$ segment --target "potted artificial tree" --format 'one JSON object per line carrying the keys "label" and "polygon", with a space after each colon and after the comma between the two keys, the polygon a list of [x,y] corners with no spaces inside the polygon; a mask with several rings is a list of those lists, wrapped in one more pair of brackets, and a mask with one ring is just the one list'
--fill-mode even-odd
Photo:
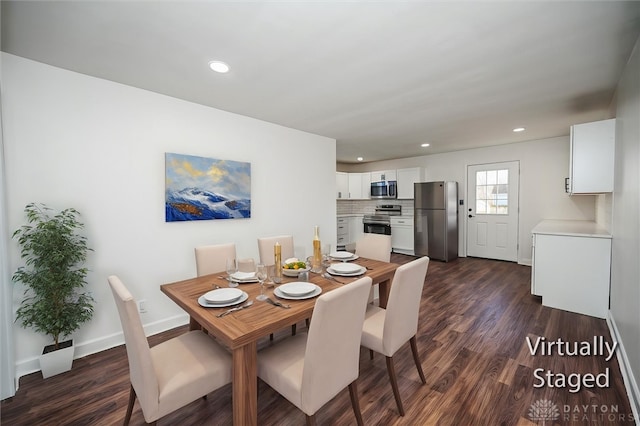
{"label": "potted artificial tree", "polygon": [[55,214],[51,208],[41,204],[30,203],[25,208],[28,223],[14,232],[13,238],[17,238],[25,264],[17,269],[13,276],[13,281],[23,283],[26,287],[23,300],[16,314],[16,321],[20,320],[23,327],[31,327],[37,332],[44,333],[52,338],[53,343],[45,347],[40,362],[42,373],[45,378],[71,369],[73,358],[73,340],[62,341],[92,317],[94,301],[90,294],[82,291],[86,283],[87,268],[83,266],[89,250],[85,237],[77,233],[84,225],[78,220],[79,212],[70,207]]}

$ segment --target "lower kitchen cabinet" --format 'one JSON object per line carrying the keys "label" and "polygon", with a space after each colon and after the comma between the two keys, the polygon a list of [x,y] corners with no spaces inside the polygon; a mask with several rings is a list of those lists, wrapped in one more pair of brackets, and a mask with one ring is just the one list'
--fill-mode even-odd
{"label": "lower kitchen cabinet", "polygon": [[542,297],[542,305],[606,319],[609,307],[610,270],[611,258],[611,235],[591,221],[566,221],[548,220],[540,223],[532,231],[533,236],[532,279],[532,293]]}
{"label": "lower kitchen cabinet", "polygon": [[349,242],[349,217],[337,217],[337,249],[344,249]]}
{"label": "lower kitchen cabinet", "polygon": [[391,243],[393,252],[412,255],[414,254],[414,235],[413,216],[393,216],[390,218],[391,228]]}

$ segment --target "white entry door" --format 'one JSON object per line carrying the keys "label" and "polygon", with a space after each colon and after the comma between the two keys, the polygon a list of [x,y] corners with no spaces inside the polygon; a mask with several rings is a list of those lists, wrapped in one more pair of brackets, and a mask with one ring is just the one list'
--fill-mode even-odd
{"label": "white entry door", "polygon": [[467,221],[467,255],[469,256],[510,261],[517,261],[518,241],[518,215],[519,161],[474,165],[468,166],[467,175],[467,194],[468,199],[466,215]]}

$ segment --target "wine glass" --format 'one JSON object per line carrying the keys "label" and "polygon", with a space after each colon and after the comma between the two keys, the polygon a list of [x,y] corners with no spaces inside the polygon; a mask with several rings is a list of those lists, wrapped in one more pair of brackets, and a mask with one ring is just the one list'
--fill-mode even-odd
{"label": "wine glass", "polygon": [[267,277],[267,268],[265,264],[260,263],[256,265],[256,278],[258,279],[260,286],[260,294],[256,298],[257,300],[262,301],[266,300],[268,298],[264,292],[264,282]]}
{"label": "wine glass", "polygon": [[235,258],[228,258],[226,261],[226,271],[228,275],[229,285],[229,287],[237,287],[238,283],[232,279],[232,275],[236,273],[238,269],[237,268],[237,263]]}

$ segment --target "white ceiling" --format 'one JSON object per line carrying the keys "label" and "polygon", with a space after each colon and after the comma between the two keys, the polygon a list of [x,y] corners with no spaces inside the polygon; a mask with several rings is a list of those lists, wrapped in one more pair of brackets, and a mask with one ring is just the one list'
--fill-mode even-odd
{"label": "white ceiling", "polygon": [[[545,2],[539,1],[410,2],[406,1],[350,2],[332,1],[234,2],[183,1],[2,1],[2,50],[41,62],[317,134],[337,139],[337,160],[354,163],[357,156],[374,161],[566,135],[571,124],[608,118],[616,84],[640,34],[640,2],[598,1]],[[230,74],[213,74],[206,65],[215,58],[231,64]],[[524,133],[514,134],[512,127],[527,127]],[[432,144],[428,149],[418,146],[425,142]]]}

